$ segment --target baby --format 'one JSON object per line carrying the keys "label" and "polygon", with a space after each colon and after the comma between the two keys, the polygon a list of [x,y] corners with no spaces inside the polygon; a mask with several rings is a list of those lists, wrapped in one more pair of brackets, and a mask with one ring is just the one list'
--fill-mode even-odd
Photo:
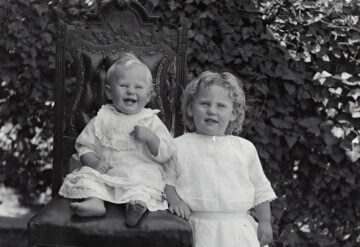
{"label": "baby", "polygon": [[152,76],[149,68],[131,53],[126,53],[110,67],[107,73],[107,83],[105,89],[106,97],[113,103],[103,105],[96,115],[86,126],[77,139],[75,147],[82,163],[82,167],[67,175],[60,189],[59,194],[67,198],[76,199],[70,204],[75,214],[83,217],[102,216],[107,212],[103,201],[119,204],[126,204],[126,224],[132,228],[139,222],[146,210],[152,211],[168,209],[164,196],[163,163],[170,159],[174,152],[172,137],[163,123],[156,115],[159,111],[145,108],[146,104],[150,101],[152,93]]}

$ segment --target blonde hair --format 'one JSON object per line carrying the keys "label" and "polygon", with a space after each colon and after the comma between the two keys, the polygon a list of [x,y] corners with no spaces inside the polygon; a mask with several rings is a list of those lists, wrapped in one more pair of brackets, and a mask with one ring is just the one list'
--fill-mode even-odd
{"label": "blonde hair", "polygon": [[183,94],[182,103],[183,120],[185,124],[188,128],[190,132],[194,132],[196,129],[194,122],[193,117],[188,114],[187,110],[189,106],[193,103],[200,89],[199,89],[201,84],[205,87],[210,87],[213,85],[221,86],[229,91],[229,96],[233,101],[233,108],[235,112],[236,116],[235,120],[230,122],[226,130],[225,134],[239,134],[242,130],[245,114],[246,109],[245,96],[244,92],[242,88],[242,82],[232,74],[228,72],[218,73],[213,72],[209,71],[204,71],[200,76],[192,80],[186,87]]}
{"label": "blonde hair", "polygon": [[123,53],[120,58],[108,69],[106,77],[107,84],[109,84],[114,80],[121,76],[121,74],[126,72],[126,68],[127,69],[134,66],[139,66],[143,67],[144,71],[146,74],[147,81],[150,85],[150,89],[152,89],[152,81],[153,81],[151,72],[147,65],[144,63],[132,53]]}

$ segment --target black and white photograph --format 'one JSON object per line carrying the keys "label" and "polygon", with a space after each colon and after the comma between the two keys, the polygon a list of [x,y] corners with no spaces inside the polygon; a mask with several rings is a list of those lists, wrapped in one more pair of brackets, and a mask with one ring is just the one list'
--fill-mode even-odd
{"label": "black and white photograph", "polygon": [[0,169],[0,247],[357,247],[360,243],[360,0],[92,0],[0,0]]}

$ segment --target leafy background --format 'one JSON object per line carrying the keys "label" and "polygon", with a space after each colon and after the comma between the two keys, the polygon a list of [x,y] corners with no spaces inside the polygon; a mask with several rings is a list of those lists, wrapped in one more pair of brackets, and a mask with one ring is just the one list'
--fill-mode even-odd
{"label": "leafy background", "polygon": [[[360,71],[359,62],[360,24],[359,19],[360,1],[340,0],[335,1],[327,0],[306,1],[298,0],[255,1],[207,0],[166,1],[150,0],[145,2],[147,8],[162,17],[164,27],[176,27],[181,23],[189,26],[188,55],[188,80],[206,69],[233,72],[244,81],[249,109],[245,126],[242,135],[254,142],[259,151],[265,170],[279,198],[272,203],[275,242],[272,246],[355,246],[360,244],[360,184],[359,179],[360,137]],[[56,16],[53,7],[63,10],[70,19],[76,20],[89,11],[96,9],[97,4],[89,0],[65,0],[61,1],[29,0],[2,0],[0,4],[0,55],[2,59],[0,66],[0,183],[16,189],[22,196],[23,204],[43,203],[50,198],[52,138],[54,94]]]}

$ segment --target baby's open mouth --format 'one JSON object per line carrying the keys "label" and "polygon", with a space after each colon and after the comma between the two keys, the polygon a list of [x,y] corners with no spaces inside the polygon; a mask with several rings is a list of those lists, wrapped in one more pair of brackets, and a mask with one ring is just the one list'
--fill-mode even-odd
{"label": "baby's open mouth", "polygon": [[123,100],[125,101],[123,102],[128,103],[136,103],[137,102],[136,99],[127,98]]}

